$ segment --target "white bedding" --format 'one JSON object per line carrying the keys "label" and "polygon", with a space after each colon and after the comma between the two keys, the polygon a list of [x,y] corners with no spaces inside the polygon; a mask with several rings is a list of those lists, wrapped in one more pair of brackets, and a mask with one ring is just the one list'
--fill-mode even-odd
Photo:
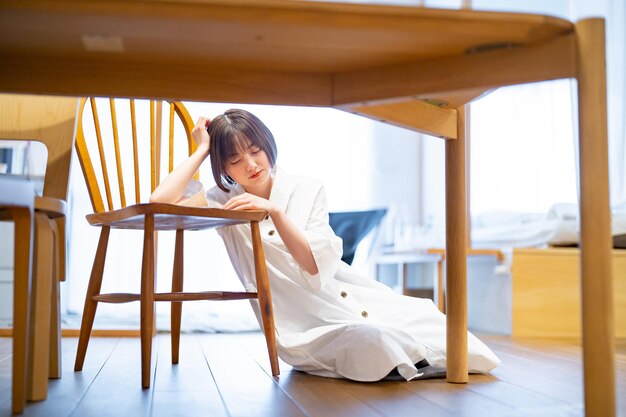
{"label": "white bedding", "polygon": [[[562,246],[567,245],[575,245],[579,242],[580,230],[578,219],[579,214],[577,205],[561,203],[551,207],[547,214],[504,212],[491,212],[478,215],[473,219],[472,230],[472,247],[481,248],[541,247],[548,245]],[[626,234],[626,207],[612,209],[612,236]]]}

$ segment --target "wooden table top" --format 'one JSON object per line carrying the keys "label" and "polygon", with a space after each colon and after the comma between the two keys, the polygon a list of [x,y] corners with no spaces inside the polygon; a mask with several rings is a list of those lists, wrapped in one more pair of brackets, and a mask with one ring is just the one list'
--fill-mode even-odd
{"label": "wooden table top", "polygon": [[[445,57],[466,55],[475,52],[540,44],[574,31],[573,23],[558,18],[539,15],[461,10],[431,9],[416,7],[264,0],[124,0],[24,0],[17,2],[3,2],[0,6],[0,58],[3,63],[0,85],[2,91],[84,95],[163,96],[170,98],[257,102],[284,104],[336,105],[338,100],[333,100],[333,78],[338,75],[377,68],[404,65]],[[240,93],[226,93],[213,87],[218,82],[236,88],[256,89],[259,94],[248,97]],[[152,89],[132,87],[137,80],[152,83]],[[183,77],[196,86],[181,88],[184,83],[175,79]],[[276,92],[272,93],[272,82],[283,79]],[[203,87],[203,79],[207,79],[209,87]]]}

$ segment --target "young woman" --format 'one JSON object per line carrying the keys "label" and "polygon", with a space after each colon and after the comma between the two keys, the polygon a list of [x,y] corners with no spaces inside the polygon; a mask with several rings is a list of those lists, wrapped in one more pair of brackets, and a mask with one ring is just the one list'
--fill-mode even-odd
{"label": "young woman", "polygon": [[[385,285],[361,275],[341,261],[342,243],[330,227],[324,189],[317,181],[287,174],[276,166],[277,150],[272,133],[257,117],[244,110],[232,109],[214,119],[200,118],[192,132],[198,146],[196,152],[170,174],[152,194],[150,202],[202,205],[235,210],[259,209],[267,212],[268,216],[260,225],[273,299],[279,357],[296,369],[320,376],[347,378],[360,381],[377,381],[393,373],[407,380],[422,377],[434,368],[445,368],[445,317],[430,300],[398,295]],[[218,229],[237,274],[246,289],[256,290],[249,225],[235,225]],[[500,362],[493,352],[472,334],[468,334],[469,372],[487,373]],[[208,155],[217,186],[205,192],[197,181],[191,178]],[[260,317],[257,304],[252,302],[256,315]]]}

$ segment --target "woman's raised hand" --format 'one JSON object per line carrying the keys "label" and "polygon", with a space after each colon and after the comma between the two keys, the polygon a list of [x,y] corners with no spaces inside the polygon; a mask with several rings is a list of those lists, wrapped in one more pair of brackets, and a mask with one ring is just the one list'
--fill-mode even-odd
{"label": "woman's raised hand", "polygon": [[[153,192],[150,198],[150,203],[158,203],[181,204],[185,205],[192,204],[197,205],[207,202],[203,201],[197,202],[196,200],[190,201],[183,197],[183,194],[187,185],[193,177],[194,174],[209,154],[210,148],[210,137],[206,129],[210,122],[209,118],[200,117],[192,130],[192,135],[199,148],[186,160],[172,171],[160,184]],[[193,196],[203,198],[203,195]]]}
{"label": "woman's raised hand", "polygon": [[210,119],[204,117],[200,117],[196,123],[192,131],[192,135],[198,147],[206,146],[207,155],[210,148],[210,137],[207,131],[207,127],[208,127],[211,121]]}

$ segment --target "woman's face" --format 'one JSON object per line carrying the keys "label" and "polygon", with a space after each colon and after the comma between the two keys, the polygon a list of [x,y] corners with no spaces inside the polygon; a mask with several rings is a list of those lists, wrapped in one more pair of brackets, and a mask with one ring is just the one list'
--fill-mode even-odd
{"label": "woman's face", "polygon": [[266,153],[259,147],[247,139],[239,142],[238,153],[228,158],[225,165],[226,172],[235,182],[239,184],[248,192],[254,193],[255,190],[262,190],[268,185],[267,182],[271,180],[271,165]]}

